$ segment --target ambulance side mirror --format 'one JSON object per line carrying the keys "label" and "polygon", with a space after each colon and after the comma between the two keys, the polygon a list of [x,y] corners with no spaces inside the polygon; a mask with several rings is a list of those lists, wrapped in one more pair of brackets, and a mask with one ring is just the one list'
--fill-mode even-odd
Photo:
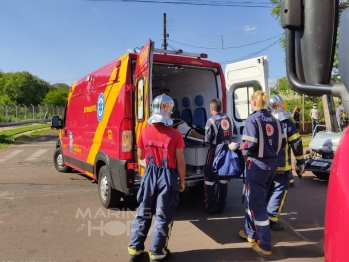
{"label": "ambulance side mirror", "polygon": [[299,93],[315,96],[330,95],[332,92],[332,86],[330,85],[331,73],[335,50],[338,21],[338,0],[322,0],[320,5],[318,1],[306,0],[302,1],[288,0],[283,0],[281,8],[281,20],[282,26],[285,30],[286,46],[286,69],[291,89]]}
{"label": "ambulance side mirror", "polygon": [[60,129],[62,129],[62,122],[60,118],[58,117],[60,116],[53,116],[51,122],[51,129],[55,130]]}
{"label": "ambulance side mirror", "polygon": [[[341,81],[342,81],[347,91],[348,94],[349,92],[349,76],[348,72],[349,64],[349,54],[348,50],[349,32],[349,9],[348,7],[341,15],[340,32],[339,38],[338,69],[339,73]],[[348,97],[344,98],[343,100],[348,100]]]}

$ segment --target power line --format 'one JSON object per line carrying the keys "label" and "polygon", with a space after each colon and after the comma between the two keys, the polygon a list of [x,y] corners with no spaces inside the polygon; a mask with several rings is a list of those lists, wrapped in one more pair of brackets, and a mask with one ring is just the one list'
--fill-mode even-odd
{"label": "power line", "polygon": [[251,43],[246,44],[238,46],[233,46],[220,48],[206,47],[201,47],[187,44],[179,42],[169,39],[167,40],[178,44],[179,44],[192,47],[194,48],[207,49],[233,49],[240,48],[256,44],[268,41],[275,38],[279,37],[283,34],[279,34],[279,35],[266,39],[258,41]]}
{"label": "power line", "polygon": [[84,0],[87,1],[101,1],[118,2],[137,3],[135,2],[141,3],[162,4],[167,4],[188,5],[203,6],[230,7],[243,7],[248,8],[246,7],[263,8],[272,8],[272,7],[271,3],[255,2],[244,2],[220,1],[222,2],[209,1],[203,2],[205,1],[176,1],[144,0]]}
{"label": "power line", "polygon": [[245,56],[232,60],[228,61],[223,61],[219,63],[226,64],[227,64],[240,61],[243,60],[247,60],[245,59],[251,58],[255,56],[268,49],[280,41],[278,40],[274,42],[260,50]]}

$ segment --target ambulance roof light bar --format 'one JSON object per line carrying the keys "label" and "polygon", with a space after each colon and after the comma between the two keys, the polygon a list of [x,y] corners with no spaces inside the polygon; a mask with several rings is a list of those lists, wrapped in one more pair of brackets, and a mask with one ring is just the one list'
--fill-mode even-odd
{"label": "ambulance roof light bar", "polygon": [[158,49],[154,49],[154,52],[157,53],[169,54],[176,55],[186,56],[191,57],[204,58],[208,58],[208,55],[204,53],[192,53],[182,52],[184,51],[180,49],[176,50],[170,50]]}

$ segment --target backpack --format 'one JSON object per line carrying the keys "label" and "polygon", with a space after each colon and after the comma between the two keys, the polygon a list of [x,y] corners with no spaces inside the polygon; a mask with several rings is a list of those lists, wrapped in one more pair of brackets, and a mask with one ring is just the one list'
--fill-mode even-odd
{"label": "backpack", "polygon": [[241,150],[237,149],[233,151],[228,148],[229,143],[230,142],[226,141],[216,146],[215,156],[212,167],[213,171],[217,173],[220,179],[226,180],[234,178],[238,178],[244,173],[245,167],[245,162]]}

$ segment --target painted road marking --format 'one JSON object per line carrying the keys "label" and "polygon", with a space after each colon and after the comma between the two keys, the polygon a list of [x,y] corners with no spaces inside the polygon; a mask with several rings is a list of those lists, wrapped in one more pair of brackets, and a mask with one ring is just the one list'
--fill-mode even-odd
{"label": "painted road marking", "polygon": [[49,150],[47,149],[40,149],[38,150],[34,153],[24,160],[25,161],[32,161],[36,159],[47,151]]}
{"label": "painted road marking", "polygon": [[13,158],[15,156],[23,151],[24,150],[15,150],[13,151],[7,155],[6,155],[1,158],[0,159],[0,163],[2,163],[9,159]]}

